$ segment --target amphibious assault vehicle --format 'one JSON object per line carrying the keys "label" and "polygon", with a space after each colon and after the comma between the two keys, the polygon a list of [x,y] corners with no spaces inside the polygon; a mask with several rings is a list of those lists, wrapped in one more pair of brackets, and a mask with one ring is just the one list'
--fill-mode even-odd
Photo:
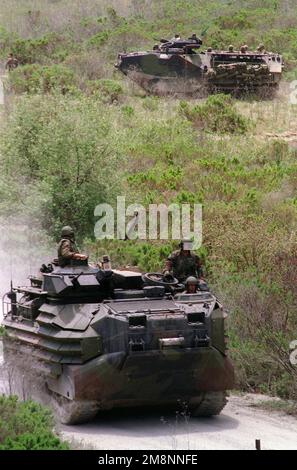
{"label": "amphibious assault vehicle", "polygon": [[12,288],[3,298],[4,324],[4,358],[9,376],[10,391],[24,398],[32,397],[52,404],[62,422],[70,424],[89,420],[102,410],[118,407],[154,406],[158,405],[178,407],[181,403],[186,405],[192,416],[207,416],[219,414],[226,402],[226,390],[233,387],[233,367],[226,353],[225,319],[226,314],[218,299],[207,289],[190,295],[183,292],[184,287],[175,279],[170,280],[157,273],[142,274],[137,272],[116,270],[105,271],[88,265],[87,261],[72,261],[70,266],[43,265],[41,276],[30,278],[30,286]]}
{"label": "amphibious assault vehicle", "polygon": [[270,97],[278,87],[282,76],[283,64],[282,55],[271,53],[245,50],[244,52],[236,51],[213,50],[210,48],[205,51],[198,52],[202,42],[178,40],[164,43],[150,51],[123,53],[119,54],[116,67],[122,72],[150,93],[159,95],[166,94],[188,94],[203,97],[209,94],[222,92],[237,95],[245,93],[255,93]]}

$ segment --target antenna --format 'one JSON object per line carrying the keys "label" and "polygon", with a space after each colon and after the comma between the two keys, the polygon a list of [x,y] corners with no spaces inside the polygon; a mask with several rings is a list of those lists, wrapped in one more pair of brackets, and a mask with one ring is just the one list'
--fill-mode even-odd
{"label": "antenna", "polygon": [[13,276],[12,265],[12,259],[11,250],[9,254],[10,260],[10,282],[12,288],[12,280]]}

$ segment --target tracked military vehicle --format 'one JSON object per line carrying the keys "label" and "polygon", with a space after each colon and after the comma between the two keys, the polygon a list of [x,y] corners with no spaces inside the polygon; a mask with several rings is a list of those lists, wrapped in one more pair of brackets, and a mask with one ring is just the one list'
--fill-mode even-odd
{"label": "tracked military vehicle", "polygon": [[39,277],[30,277],[30,286],[13,288],[3,297],[4,324],[4,358],[8,369],[11,392],[39,399],[40,396],[49,400],[63,423],[77,423],[89,420],[101,410],[122,407],[153,406],[157,405],[178,407],[180,403],[186,404],[193,416],[208,416],[220,413],[226,402],[226,390],[233,387],[233,367],[226,353],[224,324],[226,316],[222,306],[212,293],[204,290],[192,295],[183,293],[183,287],[176,279],[164,280],[162,275],[154,273],[148,274],[126,271],[105,271],[89,266],[86,261],[72,261],[70,266],[48,266]]}
{"label": "tracked military vehicle", "polygon": [[279,54],[249,51],[223,51],[215,50],[197,51],[201,46],[201,41],[180,40],[176,41],[165,42],[151,51],[124,53],[119,54],[116,66],[120,71],[129,77],[148,92],[159,95],[166,94],[179,95],[177,94],[194,95],[200,98],[213,93],[230,93],[236,95],[240,95],[244,93],[257,93],[264,96],[271,96],[279,85],[281,79],[283,67],[283,60]]}

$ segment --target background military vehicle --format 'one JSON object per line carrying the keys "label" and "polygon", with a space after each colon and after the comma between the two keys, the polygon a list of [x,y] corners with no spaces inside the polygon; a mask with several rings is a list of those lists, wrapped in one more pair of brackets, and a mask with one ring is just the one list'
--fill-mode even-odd
{"label": "background military vehicle", "polygon": [[194,94],[202,97],[208,94],[221,92],[239,95],[243,93],[259,93],[269,96],[277,89],[281,79],[283,67],[282,55],[257,51],[251,51],[244,49],[244,52],[232,50],[234,46],[230,46],[228,51],[213,50],[210,48],[205,51],[197,51],[201,46],[200,41],[182,40],[165,42],[158,46],[156,45],[152,51],[124,53],[119,54],[116,66],[120,71],[129,77],[150,93],[157,94]]}
{"label": "background military vehicle", "polygon": [[43,266],[43,274],[39,277],[31,277],[31,286],[13,288],[3,297],[4,320],[4,358],[8,368],[11,391],[21,395],[50,401],[63,423],[77,423],[89,420],[101,410],[119,407],[158,405],[178,407],[178,403],[185,403],[193,416],[208,416],[220,413],[226,402],[226,390],[233,387],[233,367],[226,353],[224,324],[226,316],[222,306],[212,293],[203,291],[190,295],[182,293],[183,287],[174,279],[164,281],[162,275],[152,273],[144,275],[136,272],[111,270],[106,271],[88,266],[87,261],[73,260],[68,267]]}

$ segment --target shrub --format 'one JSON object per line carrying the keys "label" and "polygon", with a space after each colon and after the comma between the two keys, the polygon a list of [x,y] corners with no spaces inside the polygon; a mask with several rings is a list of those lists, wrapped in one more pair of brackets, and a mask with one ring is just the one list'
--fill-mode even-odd
{"label": "shrub", "polygon": [[124,116],[126,117],[130,117],[135,115],[135,112],[133,107],[129,105],[125,105],[121,107],[121,110]]}
{"label": "shrub", "polygon": [[208,97],[204,103],[191,107],[187,102],[183,101],[180,104],[180,113],[193,123],[194,127],[198,129],[211,132],[239,134],[243,134],[249,129],[249,121],[238,113],[235,108],[234,102],[230,96],[220,94],[219,94]]}
{"label": "shrub", "polygon": [[37,64],[27,65],[19,67],[10,73],[9,78],[11,89],[16,93],[47,93],[53,90],[58,90],[65,93],[71,89],[76,84],[76,80],[73,71],[62,65],[41,66]]}
{"label": "shrub", "polygon": [[[102,202],[111,202],[115,192],[120,191],[121,173],[120,163],[123,158],[118,150],[118,144],[121,139],[121,133],[114,128],[113,117],[106,107],[96,100],[82,96],[78,97],[57,95],[38,96],[23,96],[19,101],[17,108],[10,118],[3,144],[3,151],[6,155],[5,172],[13,180],[26,181],[25,188],[32,187],[41,196],[44,228],[54,233],[66,222],[73,226],[82,235],[93,230],[94,224],[93,212],[96,205]],[[18,185],[19,199],[24,197],[23,185]]]}
{"label": "shrub", "polygon": [[2,395],[0,398],[0,450],[63,450],[69,449],[68,444],[60,440],[52,431],[53,425],[53,418],[51,412],[46,408],[32,401],[19,402],[16,396],[6,397]]}
{"label": "shrub", "polygon": [[107,42],[109,38],[110,34],[110,32],[108,31],[101,31],[93,36],[88,40],[87,45],[94,47],[99,47],[99,48]]}
{"label": "shrub", "polygon": [[173,243],[164,244],[156,242],[157,243],[149,243],[139,240],[124,240],[126,241],[119,240],[117,241],[101,240],[95,243],[89,242],[85,244],[94,259],[98,260],[108,251],[111,255],[111,260],[113,267],[137,266],[141,271],[160,271],[164,264],[165,260],[173,249]]}
{"label": "shrub", "polygon": [[10,45],[10,50],[18,59],[21,64],[46,63],[55,59],[64,60],[70,51],[78,47],[73,45],[74,44],[62,35],[54,33],[50,33],[38,38],[31,39],[15,38]]}
{"label": "shrub", "polygon": [[91,93],[95,93],[98,92],[103,98],[105,102],[113,103],[114,101],[118,101],[123,94],[123,89],[120,83],[114,80],[108,79],[101,79],[99,80],[89,81],[87,84],[88,88]]}
{"label": "shrub", "polygon": [[237,14],[233,15],[220,16],[215,22],[222,29],[249,29],[253,26],[252,25],[249,18],[250,16],[248,11],[244,10],[240,10]]}

